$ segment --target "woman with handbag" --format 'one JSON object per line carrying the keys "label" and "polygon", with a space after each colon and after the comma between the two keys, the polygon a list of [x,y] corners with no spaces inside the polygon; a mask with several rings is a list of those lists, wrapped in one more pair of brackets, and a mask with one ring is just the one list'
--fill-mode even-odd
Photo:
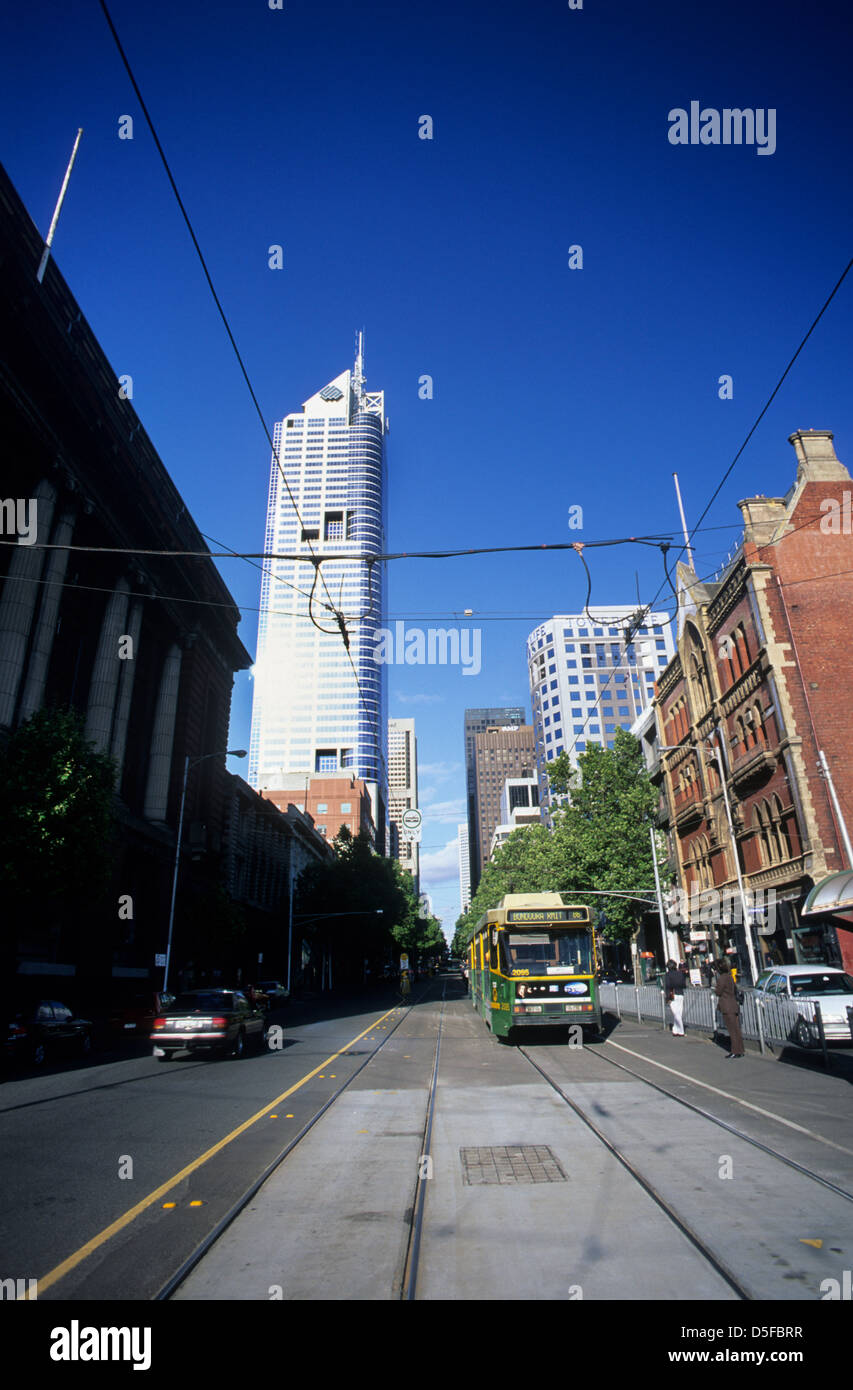
{"label": "woman with handbag", "polygon": [[727,1055],[726,1060],[744,1056],[744,1043],[740,1023],[740,1012],[735,984],[727,961],[723,959],[716,962],[717,978],[715,982],[715,990],[719,1010],[723,1018],[725,1028],[730,1038],[731,1050]]}

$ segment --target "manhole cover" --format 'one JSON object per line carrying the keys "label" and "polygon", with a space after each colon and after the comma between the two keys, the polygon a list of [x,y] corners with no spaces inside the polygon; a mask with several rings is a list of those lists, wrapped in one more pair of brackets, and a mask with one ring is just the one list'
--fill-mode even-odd
{"label": "manhole cover", "polygon": [[549,1147],[544,1145],[507,1145],[503,1146],[463,1148],[459,1150],[464,1182],[469,1185],[494,1184],[523,1184],[567,1181],[567,1176]]}

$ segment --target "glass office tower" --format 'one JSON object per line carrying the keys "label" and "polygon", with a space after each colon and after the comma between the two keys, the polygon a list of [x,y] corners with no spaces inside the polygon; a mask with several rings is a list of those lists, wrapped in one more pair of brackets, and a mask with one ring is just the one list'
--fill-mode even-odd
{"label": "glass office tower", "polygon": [[[386,666],[375,662],[375,631],[384,625],[385,565],[364,560],[385,550],[386,485],[384,393],[364,390],[362,335],[354,364],[305,402],[301,413],[292,413],[275,425],[264,551],[289,557],[267,561],[262,584],[248,779],[258,790],[281,788],[309,775],[355,774],[369,785],[379,853],[384,852],[387,803],[387,723]],[[331,606],[343,612],[349,645],[348,651]],[[316,557],[342,555],[315,566],[311,553]]]}

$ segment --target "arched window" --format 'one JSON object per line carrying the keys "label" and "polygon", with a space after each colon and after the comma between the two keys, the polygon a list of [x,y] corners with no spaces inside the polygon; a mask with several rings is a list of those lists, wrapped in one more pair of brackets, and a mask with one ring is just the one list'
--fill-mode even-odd
{"label": "arched window", "polygon": [[774,818],[779,848],[780,860],[789,860],[792,856],[791,839],[786,815],[778,796],[774,794],[773,801],[775,814]]}
{"label": "arched window", "polygon": [[753,815],[753,822],[758,835],[762,866],[766,867],[774,863],[769,834],[769,813],[765,801],[756,805]]}
{"label": "arched window", "polygon": [[739,624],[734,634],[738,652],[740,657],[741,669],[746,670],[752,661],[745,630],[743,624]]}

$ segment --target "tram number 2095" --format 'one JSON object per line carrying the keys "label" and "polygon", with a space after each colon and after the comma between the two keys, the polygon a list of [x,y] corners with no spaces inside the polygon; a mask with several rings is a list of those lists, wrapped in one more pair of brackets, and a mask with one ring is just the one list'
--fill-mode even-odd
{"label": "tram number 2095", "polygon": [[528,976],[530,972],[528,969],[512,969],[512,976]]}

